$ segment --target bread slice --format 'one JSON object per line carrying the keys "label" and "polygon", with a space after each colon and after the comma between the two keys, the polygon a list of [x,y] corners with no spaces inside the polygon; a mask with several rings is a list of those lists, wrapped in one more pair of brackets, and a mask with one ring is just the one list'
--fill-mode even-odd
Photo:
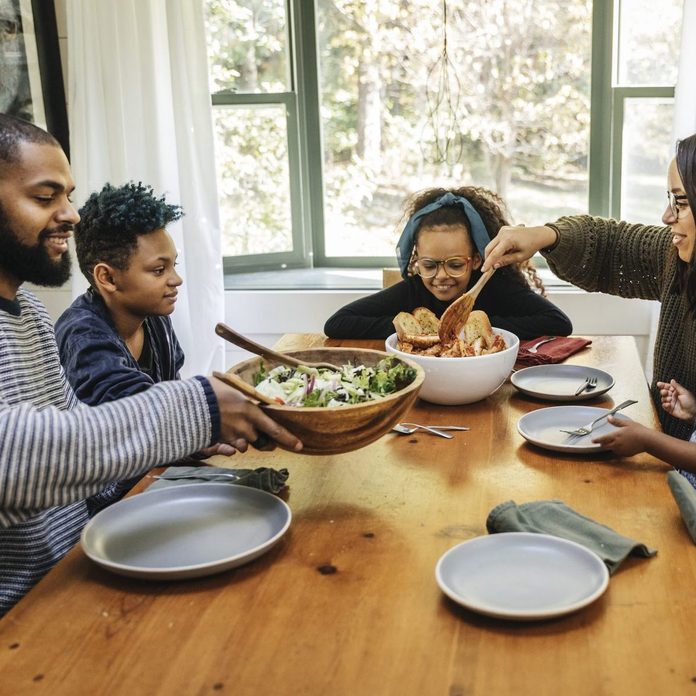
{"label": "bread slice", "polygon": [[405,341],[412,344],[416,348],[421,349],[428,348],[440,343],[440,339],[438,334],[422,334],[418,335],[406,335]]}
{"label": "bread slice", "polygon": [[417,336],[423,333],[420,324],[413,315],[407,312],[400,312],[394,317],[393,322],[395,328],[398,336],[401,341],[411,342],[405,337]]}
{"label": "bread slice", "polygon": [[440,322],[436,315],[430,310],[424,307],[415,308],[412,313],[420,325],[423,333],[426,334],[438,334]]}
{"label": "bread slice", "polygon": [[489,318],[486,313],[480,310],[476,310],[471,312],[463,329],[463,339],[470,345],[475,345],[477,339],[482,339],[479,344],[484,343],[486,348],[491,348],[495,340],[495,334],[493,333]]}

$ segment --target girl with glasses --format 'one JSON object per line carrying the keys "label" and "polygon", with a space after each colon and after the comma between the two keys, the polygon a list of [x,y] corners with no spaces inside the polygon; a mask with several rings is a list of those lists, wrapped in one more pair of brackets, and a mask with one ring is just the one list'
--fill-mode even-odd
{"label": "girl with glasses", "polygon": [[661,308],[654,352],[652,394],[664,432],[682,439],[689,439],[694,425],[678,418],[661,408],[660,384],[669,384],[672,380],[692,392],[696,392],[696,269],[694,264],[696,193],[696,134],[677,142],[676,156],[670,163],[667,177],[668,201],[662,217],[664,226],[648,226],[588,216],[569,216],[540,227],[504,227],[488,245],[483,270],[517,264],[541,250],[556,275],[588,291],[608,293],[624,297],[660,300]]}
{"label": "girl with glasses", "polygon": [[[407,221],[397,246],[397,256],[403,280],[391,287],[346,305],[327,320],[324,330],[327,336],[335,338],[386,338],[394,332],[393,318],[400,312],[411,312],[418,307],[427,307],[439,317],[452,302],[473,286],[480,276],[485,247],[506,222],[502,200],[493,192],[477,187],[461,187],[452,189],[433,188],[416,194],[407,201],[406,215]],[[567,316],[543,296],[543,287],[532,267],[525,263],[522,267],[510,266],[495,274],[483,289],[476,301],[475,309],[486,311],[493,326],[511,331],[521,339],[547,335],[566,336],[573,330]]]}

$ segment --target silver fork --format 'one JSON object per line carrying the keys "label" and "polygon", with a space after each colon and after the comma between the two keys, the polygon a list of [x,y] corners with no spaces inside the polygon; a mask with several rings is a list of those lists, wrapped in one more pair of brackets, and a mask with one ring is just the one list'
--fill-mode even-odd
{"label": "silver fork", "polygon": [[535,354],[537,353],[540,346],[547,343],[556,340],[557,337],[549,337],[551,338],[546,338],[536,343],[532,346],[526,350],[530,353]]}
{"label": "silver fork", "polygon": [[590,434],[593,430],[594,426],[600,421],[614,414],[620,410],[638,402],[634,400],[626,400],[614,408],[598,417],[586,425],[579,427],[574,430],[559,429],[560,431],[573,436],[584,436]]}
{"label": "silver fork", "polygon": [[467,427],[461,426],[428,426],[407,422],[401,422],[393,426],[392,430],[404,434],[413,434],[416,430],[421,429],[436,435],[449,439],[453,439],[453,436],[441,431],[451,430],[460,431],[466,431],[471,430]]}
{"label": "silver fork", "polygon": [[576,396],[587,390],[593,390],[597,385],[597,381],[598,381],[596,377],[587,377],[582,385],[576,390],[575,395]]}

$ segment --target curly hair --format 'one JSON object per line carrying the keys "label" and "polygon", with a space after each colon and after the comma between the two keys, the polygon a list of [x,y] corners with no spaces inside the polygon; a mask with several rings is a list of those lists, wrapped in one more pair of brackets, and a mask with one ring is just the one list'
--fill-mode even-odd
{"label": "curly hair", "polygon": [[[409,218],[419,210],[449,192],[457,196],[467,199],[479,214],[491,239],[495,237],[502,226],[509,225],[506,214],[504,201],[495,193],[482,187],[470,186],[463,186],[455,189],[433,188],[417,192],[408,198],[406,202],[405,219]],[[470,231],[470,224],[461,206],[447,206],[435,210],[422,218],[414,240],[417,242],[419,230],[439,225],[463,225]],[[505,272],[521,282],[526,282],[541,295],[545,295],[545,288],[532,262],[528,260],[514,266],[509,266],[497,272]]]}
{"label": "curly hair", "polygon": [[79,212],[81,220],[75,227],[74,233],[76,252],[80,269],[90,283],[94,287],[93,270],[98,263],[106,263],[120,270],[127,270],[132,255],[137,248],[138,238],[164,228],[170,223],[181,218],[183,214],[182,206],[165,203],[165,196],[155,197],[152,187],[130,182],[120,187],[115,187],[107,183],[100,192],[93,192]]}

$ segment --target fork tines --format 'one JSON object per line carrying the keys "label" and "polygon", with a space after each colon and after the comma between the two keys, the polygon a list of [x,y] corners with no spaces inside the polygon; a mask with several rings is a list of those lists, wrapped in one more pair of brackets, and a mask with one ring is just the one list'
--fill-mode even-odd
{"label": "fork tines", "polygon": [[587,377],[582,385],[576,390],[575,395],[580,395],[583,391],[590,390],[594,389],[597,385],[597,378],[593,376],[594,377]]}

